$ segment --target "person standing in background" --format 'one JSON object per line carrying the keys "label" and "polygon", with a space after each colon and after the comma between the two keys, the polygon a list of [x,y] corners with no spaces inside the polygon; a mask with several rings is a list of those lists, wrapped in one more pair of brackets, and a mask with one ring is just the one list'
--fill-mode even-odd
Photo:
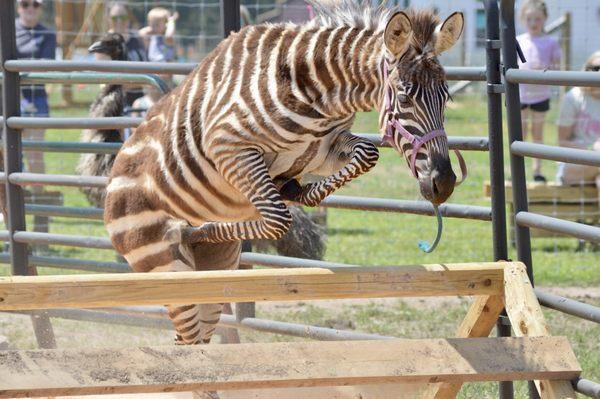
{"label": "person standing in background", "polygon": [[162,62],[170,62],[175,60],[175,43],[174,39],[175,31],[175,24],[179,14],[176,12],[172,14],[165,8],[158,7],[150,10],[147,17],[148,25],[139,31],[140,36],[143,38],[147,48],[149,61]]}
{"label": "person standing in background", "polygon": [[[544,33],[544,26],[548,17],[547,6],[543,0],[526,0],[520,8],[520,21],[525,25],[527,32],[518,36],[517,39],[525,57],[526,62],[522,63],[519,59],[519,69],[542,70],[555,68],[559,65],[561,54],[560,46],[557,40]],[[522,118],[522,128],[525,139],[530,132],[534,143],[543,143],[543,133],[545,117],[550,107],[551,90],[549,86],[528,84],[519,84]],[[533,158],[533,173],[534,181],[541,182],[546,182],[546,178],[541,174],[541,159]]]}
{"label": "person standing in background", "polygon": [[[600,88],[584,87],[574,87],[563,98],[559,117],[557,121],[559,146],[596,151],[600,154]],[[557,178],[560,184],[569,185],[595,184],[598,189],[598,197],[600,202],[600,167],[566,163],[559,163]],[[596,51],[589,57],[582,70],[599,73],[600,69],[600,51]]]}
{"label": "person standing in background", "polygon": [[[147,61],[146,49],[143,42],[135,32],[131,30],[131,22],[129,9],[125,3],[121,2],[113,2],[109,8],[108,23],[110,33],[119,33],[125,40],[125,44],[127,51],[127,61]],[[142,87],[126,87],[126,105],[131,107],[136,99],[141,98],[144,94]]]}
{"label": "person standing in background", "polygon": [[[21,59],[54,59],[56,51],[56,37],[55,32],[40,23],[43,10],[43,0],[20,0],[17,7],[18,17],[15,22],[16,28],[16,35],[17,57]],[[21,114],[24,116],[49,117],[48,95],[43,84],[21,86]],[[26,152],[28,169],[31,173],[44,173],[45,169],[43,152]],[[40,129],[24,129],[22,133],[24,140],[44,141],[45,131]]]}

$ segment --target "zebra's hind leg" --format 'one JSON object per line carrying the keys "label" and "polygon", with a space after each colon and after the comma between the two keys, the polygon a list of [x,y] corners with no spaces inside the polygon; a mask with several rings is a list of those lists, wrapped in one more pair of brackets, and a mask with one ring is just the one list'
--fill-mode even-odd
{"label": "zebra's hind leg", "polygon": [[[223,307],[223,303],[217,304],[210,304],[179,306],[168,307],[169,315],[175,326],[178,336],[178,342],[184,344],[209,343],[217,327]],[[194,260],[194,270],[200,271],[205,270],[229,270],[238,268],[241,251],[241,242],[233,242],[220,244],[202,243],[197,243],[191,249]]]}
{"label": "zebra's hind leg", "polygon": [[[193,246],[192,250],[195,266],[195,270],[226,270],[237,269],[239,265],[241,250],[241,242],[232,242],[230,243],[215,244],[207,243],[198,243]],[[202,343],[209,343],[218,323],[224,304],[204,304],[202,305],[197,305],[199,318],[203,327],[199,330],[201,333],[199,337]],[[219,399],[217,392],[198,391],[194,391],[193,394],[194,399]]]}

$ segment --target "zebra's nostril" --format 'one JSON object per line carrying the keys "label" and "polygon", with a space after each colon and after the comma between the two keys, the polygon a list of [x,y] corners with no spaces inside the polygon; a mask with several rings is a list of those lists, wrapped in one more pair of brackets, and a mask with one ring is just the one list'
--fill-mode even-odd
{"label": "zebra's nostril", "polygon": [[433,185],[432,183],[433,191],[434,195],[438,195],[440,191],[438,187],[439,183],[439,179],[433,178]]}

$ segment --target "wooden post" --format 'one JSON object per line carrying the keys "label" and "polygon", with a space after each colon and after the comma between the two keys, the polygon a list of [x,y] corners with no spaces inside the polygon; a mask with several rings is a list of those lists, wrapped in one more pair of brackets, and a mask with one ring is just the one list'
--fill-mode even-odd
{"label": "wooden post", "polygon": [[[504,307],[504,302],[502,296],[478,296],[471,305],[463,321],[457,331],[456,336],[460,338],[488,337],[493,329],[497,319]],[[422,395],[422,399],[446,399],[455,398],[463,384],[457,381],[456,383],[450,383],[430,384]]]}
{"label": "wooden post", "polygon": [[[514,330],[515,335],[519,337],[541,337],[550,335],[547,325],[540,306],[529,279],[524,265],[519,263],[509,263],[505,269],[505,308]],[[576,395],[570,381],[550,380],[534,381],[542,399],[576,399]]]}

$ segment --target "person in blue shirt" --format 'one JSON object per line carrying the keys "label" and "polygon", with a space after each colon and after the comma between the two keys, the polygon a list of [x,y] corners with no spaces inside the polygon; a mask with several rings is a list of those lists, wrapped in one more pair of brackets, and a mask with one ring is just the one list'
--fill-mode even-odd
{"label": "person in blue shirt", "polygon": [[[17,55],[19,59],[54,59],[56,51],[56,36],[54,31],[39,23],[43,12],[43,0],[20,0],[17,7],[18,17],[16,21],[16,35]],[[43,85],[26,85],[21,88],[21,115],[28,116],[45,117],[49,116],[48,95]],[[27,152],[28,170],[35,173],[43,173],[45,169],[42,152]],[[24,129],[23,134],[23,139],[44,141],[44,130],[34,129]]]}
{"label": "person in blue shirt", "polygon": [[[135,31],[131,30],[131,13],[127,6],[127,4],[121,1],[112,2],[109,9],[108,20],[109,32],[121,34],[125,40],[128,61],[148,61],[147,57],[145,45]],[[134,101],[144,95],[142,87],[136,86],[126,86],[126,105],[131,107]]]}

